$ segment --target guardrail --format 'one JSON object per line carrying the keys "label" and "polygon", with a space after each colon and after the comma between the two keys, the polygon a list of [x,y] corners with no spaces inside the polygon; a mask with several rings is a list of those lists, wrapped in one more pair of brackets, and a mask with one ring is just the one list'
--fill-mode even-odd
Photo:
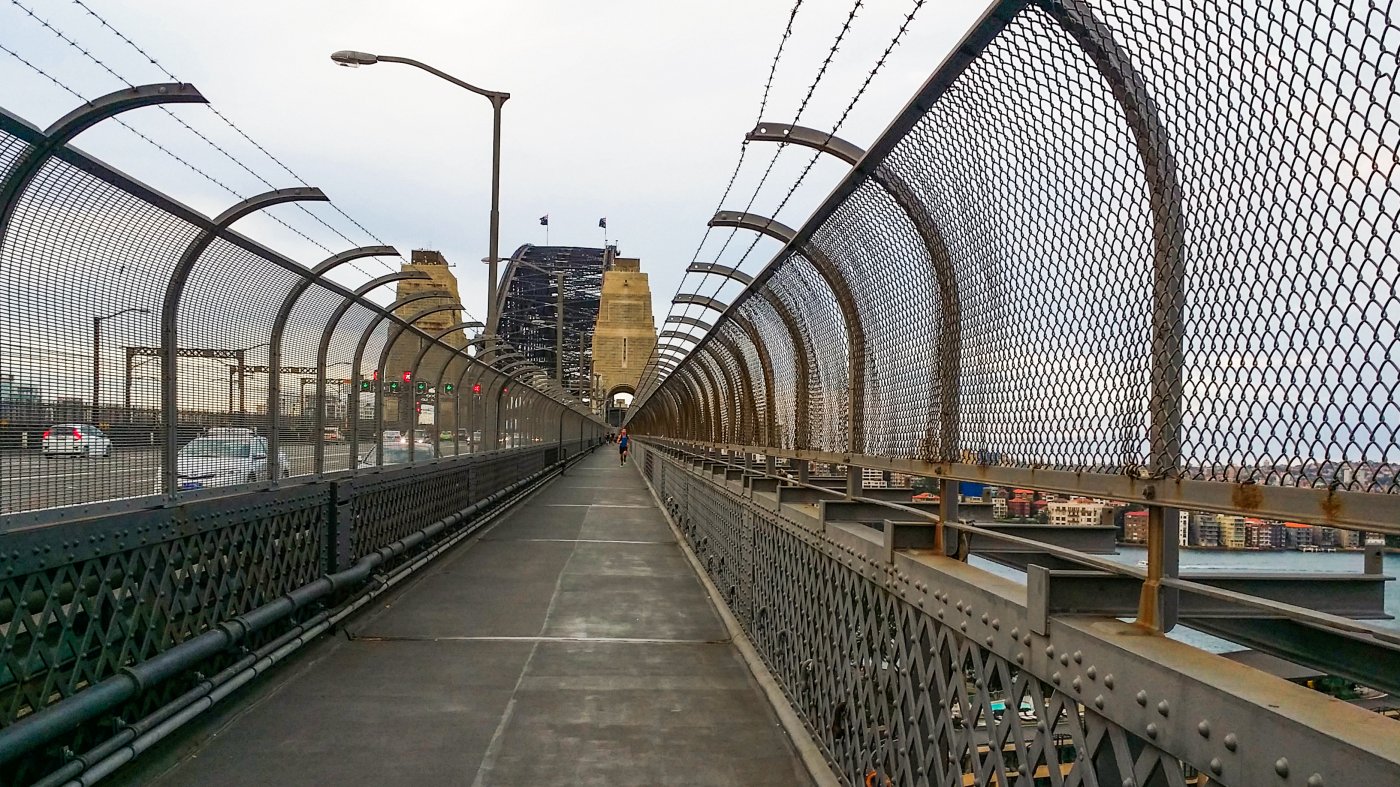
{"label": "guardrail", "polygon": [[[1044,584],[1021,584],[967,564],[964,555],[944,555],[943,542],[957,543],[953,526],[908,504],[870,498],[850,502],[841,492],[766,473],[762,463],[650,439],[636,442],[642,472],[843,783],[855,785],[1039,783],[1137,785],[1389,784],[1400,780],[1400,737],[1392,720],[1094,611],[1058,610]],[[963,523],[957,529],[987,540],[978,552],[996,557],[998,542],[1091,562],[1093,558],[1053,544]],[[1373,675],[1382,682],[1393,680],[1394,657],[1373,664]],[[1282,605],[1271,616],[1287,617]]]}
{"label": "guardrail", "polygon": [[382,590],[386,582],[475,530],[493,508],[597,445],[589,440],[491,452],[320,479],[300,479],[276,488],[187,501],[177,505],[115,514],[95,514],[0,534],[0,744],[0,783],[44,783],[60,783],[89,768],[116,766],[321,631]]}

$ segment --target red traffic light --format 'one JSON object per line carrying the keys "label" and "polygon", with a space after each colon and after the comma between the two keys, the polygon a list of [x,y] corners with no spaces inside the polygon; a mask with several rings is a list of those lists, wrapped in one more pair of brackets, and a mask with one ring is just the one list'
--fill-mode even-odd
{"label": "red traffic light", "polygon": [[380,377],[380,371],[376,369],[372,374],[372,379],[375,381],[379,381]]}
{"label": "red traffic light", "polygon": [[478,383],[473,385],[473,390],[472,388],[474,394],[481,394],[481,385]]}
{"label": "red traffic light", "polygon": [[402,374],[402,380],[406,383],[411,382],[412,376],[411,371],[404,371]]}

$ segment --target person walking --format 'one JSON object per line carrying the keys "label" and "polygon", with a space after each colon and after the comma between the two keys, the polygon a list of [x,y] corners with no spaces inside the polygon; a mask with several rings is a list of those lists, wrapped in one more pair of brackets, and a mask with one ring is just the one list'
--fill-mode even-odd
{"label": "person walking", "polygon": [[620,466],[625,466],[628,457],[630,445],[630,439],[625,428],[618,434],[618,440],[620,459]]}

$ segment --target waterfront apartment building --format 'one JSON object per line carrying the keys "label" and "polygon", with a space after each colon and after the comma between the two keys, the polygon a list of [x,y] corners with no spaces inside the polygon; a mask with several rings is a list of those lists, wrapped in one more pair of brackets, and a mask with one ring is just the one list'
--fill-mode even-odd
{"label": "waterfront apartment building", "polygon": [[1057,501],[1049,503],[1045,508],[1048,523],[1054,525],[1097,526],[1110,526],[1114,524],[1113,507],[1107,503],[1086,498],[1074,498],[1068,501]]}

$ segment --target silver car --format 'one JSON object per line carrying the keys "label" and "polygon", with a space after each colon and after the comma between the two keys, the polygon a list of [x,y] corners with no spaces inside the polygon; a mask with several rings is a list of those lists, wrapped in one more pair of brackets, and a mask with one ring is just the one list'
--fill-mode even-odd
{"label": "silver car", "polygon": [[42,456],[47,457],[65,455],[89,457],[107,457],[111,456],[112,442],[98,427],[86,424],[62,424],[51,427],[43,433],[42,444]]}
{"label": "silver car", "polygon": [[284,478],[290,475],[289,462],[280,450],[275,464],[269,461],[267,439],[253,434],[248,430],[220,429],[198,438],[185,445],[177,455],[177,489],[189,490],[269,480],[274,469]]}

